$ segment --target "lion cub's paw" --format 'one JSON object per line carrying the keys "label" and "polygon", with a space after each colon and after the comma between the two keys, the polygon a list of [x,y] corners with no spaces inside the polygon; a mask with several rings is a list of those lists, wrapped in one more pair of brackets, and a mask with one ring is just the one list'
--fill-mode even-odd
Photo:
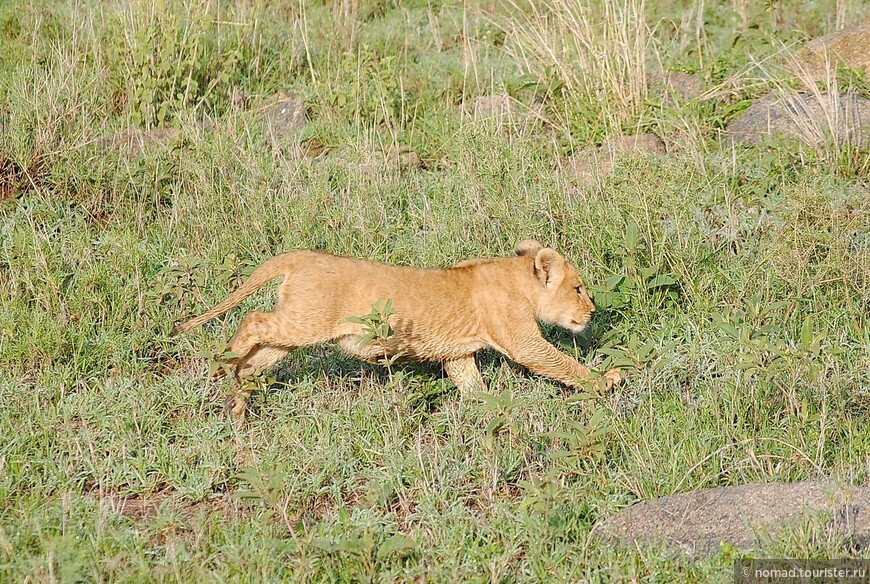
{"label": "lion cub's paw", "polygon": [[249,401],[242,395],[236,394],[228,397],[225,403],[225,410],[230,416],[235,423],[245,423],[247,403]]}
{"label": "lion cub's paw", "polygon": [[623,378],[619,369],[614,368],[607,371],[604,375],[606,386],[607,389],[620,384]]}

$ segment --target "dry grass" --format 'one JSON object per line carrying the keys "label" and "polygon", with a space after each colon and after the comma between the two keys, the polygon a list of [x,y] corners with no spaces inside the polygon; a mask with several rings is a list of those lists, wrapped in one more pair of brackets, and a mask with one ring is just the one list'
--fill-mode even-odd
{"label": "dry grass", "polygon": [[510,2],[517,16],[508,29],[510,36],[509,51],[525,71],[546,79],[554,77],[563,84],[564,91],[576,102],[572,105],[586,108],[592,103],[601,104],[603,119],[609,130],[617,131],[637,120],[642,112],[647,98],[647,62],[657,62],[656,47],[645,18],[646,1],[638,0],[586,4],[567,0],[547,0],[547,2],[523,4]]}

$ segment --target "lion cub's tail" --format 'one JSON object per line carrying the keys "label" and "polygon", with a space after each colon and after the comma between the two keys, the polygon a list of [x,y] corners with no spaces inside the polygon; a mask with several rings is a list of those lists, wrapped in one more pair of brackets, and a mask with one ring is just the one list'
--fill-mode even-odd
{"label": "lion cub's tail", "polygon": [[242,303],[247,298],[253,294],[266,283],[276,278],[287,274],[291,266],[290,257],[295,255],[291,252],[270,259],[262,264],[233,292],[224,300],[204,313],[173,328],[170,332],[170,336],[176,336],[219,316]]}

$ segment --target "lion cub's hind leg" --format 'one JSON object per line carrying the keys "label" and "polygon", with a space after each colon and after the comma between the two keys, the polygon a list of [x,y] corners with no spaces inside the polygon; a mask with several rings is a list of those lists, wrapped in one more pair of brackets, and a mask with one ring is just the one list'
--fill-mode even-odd
{"label": "lion cub's hind leg", "polygon": [[258,346],[271,345],[279,346],[284,343],[268,342],[274,339],[273,327],[271,322],[273,314],[259,311],[255,311],[246,315],[228,345],[228,351],[237,355],[230,361],[237,364],[244,363],[249,353]]}
{"label": "lion cub's hind leg", "polygon": [[252,392],[252,387],[248,379],[257,375],[269,369],[276,364],[290,352],[292,348],[268,346],[259,346],[248,352],[243,361],[234,358],[235,365],[236,388],[234,392],[227,400],[226,406],[232,417],[239,420],[244,420],[246,408]]}
{"label": "lion cub's hind leg", "polygon": [[486,389],[485,383],[476,364],[473,354],[461,358],[444,361],[443,364],[445,371],[450,379],[456,385],[460,392],[460,396],[465,396],[475,391],[482,391]]}
{"label": "lion cub's hind leg", "polygon": [[233,417],[239,419],[243,418],[252,389],[244,381],[249,378],[269,369],[296,347],[292,340],[292,331],[282,330],[282,322],[275,313],[254,311],[246,315],[238,329],[228,344],[228,351],[236,355],[227,361],[234,366],[237,385],[235,394],[229,398],[227,405]]}

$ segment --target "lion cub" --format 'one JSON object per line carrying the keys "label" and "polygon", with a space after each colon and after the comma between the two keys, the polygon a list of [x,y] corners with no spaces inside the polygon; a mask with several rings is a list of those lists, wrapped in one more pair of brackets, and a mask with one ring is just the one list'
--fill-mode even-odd
{"label": "lion cub", "polygon": [[[264,263],[229,297],[205,313],[172,329],[172,337],[206,322],[235,307],[269,281],[283,276],[278,292],[278,300],[273,312],[249,312],[228,345],[228,351],[236,355],[227,362],[235,367],[235,376],[241,388],[242,380],[270,368],[295,348],[333,340],[354,357],[369,361],[397,355],[416,361],[440,361],[450,379],[464,392],[486,387],[474,361],[474,353],[486,347],[493,347],[529,370],[572,387],[581,387],[581,381],[589,376],[588,369],[546,341],[539,330],[538,320],[578,332],[585,328],[595,308],[574,268],[557,252],[529,239],[518,244],[515,257],[468,260],[450,268],[424,269],[394,266],[311,251],[297,251],[274,257]],[[347,321],[347,317],[368,314],[376,301],[390,299],[395,313],[388,319],[394,333],[383,343],[360,344],[365,329],[359,324]],[[237,392],[229,403],[233,417],[243,418],[250,390]],[[604,375],[608,387],[622,380],[618,369],[612,369]]]}

